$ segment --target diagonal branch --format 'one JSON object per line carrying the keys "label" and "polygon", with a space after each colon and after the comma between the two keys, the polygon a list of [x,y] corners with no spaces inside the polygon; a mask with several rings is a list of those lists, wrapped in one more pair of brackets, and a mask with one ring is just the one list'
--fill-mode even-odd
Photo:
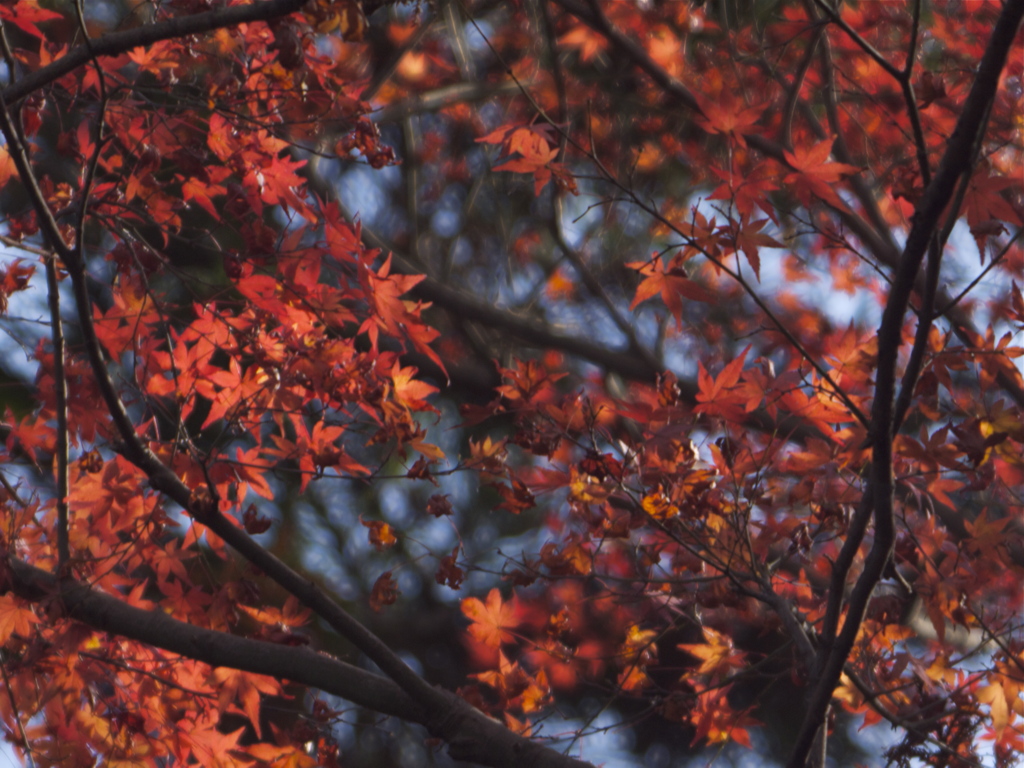
{"label": "diagonal branch", "polygon": [[68,390],[65,363],[66,348],[61,317],[60,295],[55,258],[49,257],[45,264],[53,350],[53,374],[55,381],[55,399],[57,430],[55,465],[57,485],[56,509],[57,513],[56,534],[58,562],[57,571],[61,573],[70,561],[68,500],[69,492],[69,433],[67,400]]}
{"label": "diagonal branch", "polygon": [[10,559],[11,589],[20,597],[33,602],[47,601],[59,593],[70,617],[93,628],[145,643],[214,666],[224,666],[292,681],[322,690],[382,713],[417,722],[425,721],[424,711],[393,682],[381,676],[302,647],[286,646],[250,639],[196,626],[176,619],[159,609],[150,611],[135,607],[74,580],[60,580],[49,573],[16,559]]}
{"label": "diagonal branch", "polygon": [[58,593],[70,617],[94,628],[132,639],[214,666],[223,666],[294,681],[338,696],[375,711],[424,725],[432,734],[449,742],[449,751],[455,759],[470,760],[497,768],[518,768],[526,764],[538,768],[594,768],[590,765],[513,733],[501,723],[483,714],[454,694],[437,689],[437,696],[447,707],[442,717],[390,680],[306,648],[280,645],[227,634],[176,620],[160,610],[149,611],[137,608],[71,579],[60,579],[13,557],[7,561],[10,586],[19,597],[36,602],[50,601]]}
{"label": "diagonal branch", "polygon": [[[501,768],[517,768],[520,758],[546,768],[582,768],[587,765],[519,736],[478,712],[453,693],[431,686],[373,633],[344,610],[318,586],[286,565],[220,512],[209,496],[209,489],[191,489],[152,453],[135,431],[106,368],[92,322],[89,298],[85,288],[84,265],[60,238],[49,245],[63,255],[74,284],[78,316],[94,373],[119,433],[121,453],[147,475],[151,486],[185,509],[232,548],[324,620],[378,666],[423,714],[420,720],[434,735],[448,742],[451,756]],[[99,599],[92,591],[83,597],[75,584],[65,580],[69,611],[87,597]],[[27,188],[39,190],[23,150],[12,157],[21,157],[25,164],[17,166]],[[31,197],[41,220],[50,212],[41,196]],[[97,607],[98,615],[109,617],[116,613],[112,603],[106,602]],[[142,639],[159,646],[163,632],[158,628]],[[201,647],[189,641],[180,651],[194,658]],[[6,129],[12,125],[5,109],[0,109],[0,128]],[[121,628],[132,627],[138,616],[116,625]],[[15,146],[16,134],[7,135],[9,146]],[[223,664],[230,666],[232,655],[223,656]]]}
{"label": "diagonal branch", "polygon": [[[0,92],[0,130],[5,135],[10,154],[36,213],[46,243],[64,262],[72,281],[78,317],[92,370],[121,442],[120,452],[147,475],[153,489],[167,496],[320,617],[370,659],[427,713],[425,723],[432,733],[448,742],[451,755],[502,768],[518,765],[518,758],[529,756],[531,762],[548,766],[585,765],[543,747],[521,739],[502,725],[472,714],[472,709],[456,695],[430,686],[381,640],[336,603],[324,591],[263,548],[242,529],[220,513],[207,488],[190,488],[161,462],[138,435],[110,377],[93,324],[90,299],[87,288],[84,254],[66,241],[33,172],[26,143],[21,141],[7,106],[7,92]],[[162,28],[167,37],[202,31],[211,27],[170,23]],[[110,50],[100,38],[82,49],[87,59]],[[259,5],[263,10],[272,7],[283,13],[302,4],[277,1]],[[205,20],[212,25],[214,17],[227,25],[219,11]]]}
{"label": "diagonal branch", "polygon": [[139,47],[144,47],[160,41],[200,34],[218,29],[256,21],[267,21],[299,11],[309,0],[267,0],[263,2],[228,7],[208,12],[178,17],[126,30],[108,33],[76,47],[57,60],[26,75],[2,90],[3,100],[10,104],[16,103],[31,93],[48,85],[95,58],[117,56]]}

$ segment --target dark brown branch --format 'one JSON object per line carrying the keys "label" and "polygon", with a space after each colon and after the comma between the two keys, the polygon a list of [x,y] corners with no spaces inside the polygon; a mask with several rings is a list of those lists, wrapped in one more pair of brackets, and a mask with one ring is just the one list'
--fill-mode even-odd
{"label": "dark brown branch", "polygon": [[800,102],[800,94],[821,38],[825,30],[825,26],[820,24],[815,26],[811,37],[793,79],[793,83],[789,88],[782,114],[783,114],[782,126],[779,131],[779,135],[782,145],[792,150],[792,127],[797,107]]}
{"label": "dark brown branch", "polygon": [[896,401],[893,418],[892,433],[898,432],[914,399],[914,390],[924,364],[925,355],[928,348],[928,340],[934,319],[935,297],[939,278],[943,246],[937,233],[930,243],[926,271],[926,292],[922,299],[918,314],[918,323],[910,355],[902,377],[902,382]]}
{"label": "dark brown branch", "polygon": [[59,594],[70,617],[93,628],[141,642],[214,666],[222,666],[265,675],[314,687],[375,711],[420,723],[425,719],[424,712],[392,681],[354,666],[317,653],[307,648],[280,645],[241,637],[200,627],[177,620],[160,609],[149,611],[129,605],[114,597],[97,591],[77,581],[57,578],[20,560],[11,559],[12,589],[20,597],[35,602],[47,601]]}
{"label": "dark brown branch", "polygon": [[589,765],[517,735],[451,693],[437,689],[435,694],[445,703],[443,717],[422,706],[389,679],[302,647],[287,646],[226,634],[177,620],[160,610],[149,611],[137,608],[71,579],[62,579],[17,559],[8,560],[9,587],[21,598],[35,602],[46,602],[58,596],[70,617],[95,629],[137,641],[214,666],[222,666],[265,675],[310,686],[381,713],[424,725],[433,735],[447,740],[453,757],[499,768],[520,768],[523,764],[542,768],[593,768]]}
{"label": "dark brown branch", "polygon": [[892,64],[876,49],[843,20],[839,13],[822,0],[813,0],[828,15],[832,22],[838,26],[871,58],[887,73],[896,80],[900,80],[903,75],[900,70]]}
{"label": "dark brown branch", "polygon": [[33,92],[52,83],[64,75],[87,63],[95,57],[117,56],[138,47],[144,47],[160,41],[200,34],[218,29],[256,21],[266,21],[293,13],[301,9],[308,0],[267,0],[263,2],[224,8],[209,12],[179,17],[122,31],[107,33],[73,49],[52,63],[30,73],[3,89],[2,98],[9,104],[14,104]]}
{"label": "dark brown branch", "polygon": [[68,521],[69,469],[69,433],[67,399],[68,391],[65,364],[65,343],[61,316],[59,287],[55,259],[51,257],[46,260],[45,266],[50,315],[53,352],[53,374],[55,382],[55,400],[57,427],[55,465],[57,488],[56,510],[57,514],[56,535],[59,573],[69,563],[70,556]]}
{"label": "dark brown branch", "polygon": [[824,647],[828,649],[834,644],[844,597],[846,580],[867,530],[873,510],[873,502],[870,485],[867,487],[851,520],[844,543],[832,567],[827,606],[822,626],[821,635]]}
{"label": "dark brown branch", "polygon": [[59,595],[70,617],[95,629],[151,645],[214,666],[227,667],[288,680],[330,693],[372,710],[426,726],[432,734],[448,741],[453,757],[499,768],[519,768],[525,764],[539,768],[592,768],[590,764],[579,761],[517,735],[451,693],[437,691],[447,710],[439,728],[437,714],[419,705],[392,680],[302,647],[287,646],[245,638],[196,626],[174,619],[160,610],[139,609],[73,580],[62,580],[18,560],[9,560],[10,586],[17,595],[30,601],[45,602]]}
{"label": "dark brown branch", "polygon": [[[620,352],[610,349],[605,345],[552,330],[547,324],[474,299],[461,291],[429,279],[422,282],[414,289],[413,294],[422,299],[436,303],[466,319],[505,331],[528,345],[559,350],[586,360],[620,374],[629,380],[653,382],[661,371],[643,356],[628,352]],[[687,388],[685,396],[695,402],[697,386],[681,384]]]}
{"label": "dark brown branch", "polygon": [[932,183],[927,187],[914,215],[912,227],[891,287],[880,327],[875,397],[872,412],[872,463],[870,485],[874,510],[874,541],[866,559],[863,571],[852,590],[843,629],[830,649],[812,695],[805,718],[788,764],[789,768],[804,768],[818,730],[824,727],[824,716],[861,624],[871,595],[882,575],[894,542],[892,451],[897,358],[902,341],[902,326],[921,262],[960,177],[969,171],[974,148],[984,132],[990,104],[995,97],[1001,72],[1024,13],[1024,0],[1009,0],[998,19],[957,124]]}

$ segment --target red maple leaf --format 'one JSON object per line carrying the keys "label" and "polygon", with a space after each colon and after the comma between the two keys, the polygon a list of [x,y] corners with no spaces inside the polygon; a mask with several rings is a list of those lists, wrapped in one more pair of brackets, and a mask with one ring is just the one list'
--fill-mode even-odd
{"label": "red maple leaf", "polygon": [[710,133],[725,135],[742,147],[747,147],[743,134],[752,132],[751,128],[757,124],[768,103],[746,107],[737,104],[737,100],[733,92],[725,91],[716,99],[697,95],[696,99],[704,116],[696,118],[695,122]]}
{"label": "red maple leaf", "polygon": [[833,185],[845,176],[860,172],[859,168],[851,165],[828,161],[835,138],[822,140],[811,147],[798,146],[791,152],[785,151],[784,156],[795,172],[787,175],[784,180],[784,184],[792,184],[801,203],[805,206],[810,206],[814,197],[818,198],[837,208],[846,207],[833,189]]}
{"label": "red maple leaf", "polygon": [[688,298],[699,302],[715,303],[715,296],[699,284],[689,279],[681,266],[665,266],[660,258],[655,257],[651,261],[627,263],[626,266],[636,270],[645,278],[637,288],[633,301],[630,306],[631,311],[641,303],[657,295],[661,296],[663,302],[676,320],[678,326],[682,328],[682,298]]}

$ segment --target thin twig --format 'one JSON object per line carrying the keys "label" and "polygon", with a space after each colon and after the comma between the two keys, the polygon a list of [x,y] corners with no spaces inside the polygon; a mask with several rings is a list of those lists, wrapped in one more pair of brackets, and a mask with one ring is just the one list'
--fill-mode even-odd
{"label": "thin twig", "polygon": [[27,506],[27,502],[21,498],[16,489],[7,478],[3,472],[0,472],[0,484],[12,499],[23,509]]}
{"label": "thin twig", "polygon": [[16,723],[21,741],[21,745],[24,750],[25,758],[28,768],[34,768],[35,764],[32,752],[33,751],[25,730],[18,704],[15,698],[6,667],[7,660],[5,651],[0,650],[0,671],[2,675],[5,689],[9,698],[11,709],[11,715]]}
{"label": "thin twig", "polygon": [[1011,239],[980,273],[959,293],[937,312],[938,315],[944,315],[962,300],[969,292],[974,289],[994,267],[1001,263],[1010,249],[1014,244],[1024,233],[1024,229],[1018,229]]}
{"label": "thin twig", "polygon": [[57,485],[56,509],[57,513],[56,532],[58,561],[57,572],[62,574],[70,561],[68,500],[69,494],[69,431],[67,401],[68,388],[65,367],[65,346],[60,307],[60,293],[55,258],[48,258],[45,263],[53,352],[53,368],[57,430],[55,453],[55,466]]}
{"label": "thin twig", "polygon": [[819,23],[815,28],[802,59],[798,67],[788,94],[783,111],[783,122],[780,131],[780,139],[784,146],[792,149],[792,127],[797,105],[800,101],[800,94],[817,47],[825,29],[824,25]]}
{"label": "thin twig", "polygon": [[935,317],[934,312],[935,298],[939,277],[943,247],[936,232],[929,246],[926,268],[926,290],[918,310],[918,323],[910,355],[904,371],[894,410],[892,432],[898,432],[913,400],[914,388],[922,370],[930,333]]}

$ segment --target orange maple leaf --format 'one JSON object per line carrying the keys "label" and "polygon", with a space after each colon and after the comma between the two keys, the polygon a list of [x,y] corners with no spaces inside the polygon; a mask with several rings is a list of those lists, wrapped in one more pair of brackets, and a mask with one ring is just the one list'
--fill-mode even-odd
{"label": "orange maple leaf", "polygon": [[400,363],[396,360],[391,372],[395,396],[398,401],[413,410],[431,410],[437,412],[425,399],[438,392],[438,388],[414,378],[419,370],[414,367],[401,367]]}
{"label": "orange maple leaf", "polygon": [[749,748],[751,744],[747,727],[761,724],[741,711],[734,710],[728,700],[728,685],[724,688],[709,690],[699,695],[697,705],[690,714],[690,720],[697,731],[690,745],[705,741],[710,744],[732,741]]}
{"label": "orange maple leaf", "polygon": [[760,262],[759,247],[782,248],[783,244],[761,231],[768,220],[762,219],[746,223],[737,231],[735,245],[737,250],[741,250],[745,255],[758,280],[760,280]]}
{"label": "orange maple leaf", "polygon": [[321,764],[318,760],[308,755],[299,748],[293,745],[281,746],[265,743],[260,743],[246,747],[245,751],[262,764],[278,768],[314,768]]}
{"label": "orange maple leaf", "polygon": [[630,306],[631,311],[642,302],[660,294],[663,302],[675,319],[678,327],[682,328],[682,298],[709,303],[716,302],[715,296],[699,284],[689,279],[681,268],[673,266],[665,266],[659,258],[655,258],[650,261],[627,263],[627,267],[637,270],[645,278],[637,288],[634,299]]}
{"label": "orange maple leaf", "polygon": [[554,136],[551,125],[543,124],[519,127],[503,127],[477,140],[478,142],[502,144],[502,154],[510,157],[500,164],[494,167],[493,171],[505,171],[534,174],[534,195],[539,194],[550,180],[553,171],[564,179],[570,178],[564,168],[553,162],[559,153]]}
{"label": "orange maple leaf", "polygon": [[514,639],[512,633],[506,630],[519,624],[515,616],[514,601],[503,603],[498,588],[494,588],[489,592],[485,603],[475,597],[465,598],[461,604],[461,611],[473,622],[469,628],[470,634],[478,641],[491,648],[499,648],[503,642],[510,642]]}
{"label": "orange maple leaf", "polygon": [[14,633],[22,637],[29,637],[32,631],[32,625],[40,621],[33,611],[13,595],[9,594],[0,596],[0,645],[4,645]]}
{"label": "orange maple leaf", "polygon": [[224,667],[217,667],[213,673],[213,678],[219,687],[218,700],[219,711],[223,713],[235,700],[242,705],[243,710],[256,732],[257,736],[261,736],[260,709],[260,693],[270,696],[280,695],[283,691],[280,681],[271,677]]}
{"label": "orange maple leaf", "polygon": [[371,544],[379,551],[389,548],[397,544],[397,538],[392,527],[387,523],[380,521],[364,521],[360,515],[360,523],[369,529],[369,539]]}
{"label": "orange maple leaf", "polygon": [[399,594],[398,588],[391,571],[386,571],[380,575],[373,585],[370,596],[370,606],[376,612],[381,611],[384,607],[395,603]]}
{"label": "orange maple leaf", "polygon": [[746,415],[747,400],[738,386],[746,355],[752,346],[748,345],[746,349],[723,369],[714,380],[701,363],[698,364],[698,392],[696,398],[698,402],[695,412],[717,415],[732,421],[742,421]]}
{"label": "orange maple leaf", "polygon": [[587,63],[606,50],[607,42],[603,36],[587,27],[581,25],[563,35],[558,42],[570,49],[576,50],[582,62]]}

